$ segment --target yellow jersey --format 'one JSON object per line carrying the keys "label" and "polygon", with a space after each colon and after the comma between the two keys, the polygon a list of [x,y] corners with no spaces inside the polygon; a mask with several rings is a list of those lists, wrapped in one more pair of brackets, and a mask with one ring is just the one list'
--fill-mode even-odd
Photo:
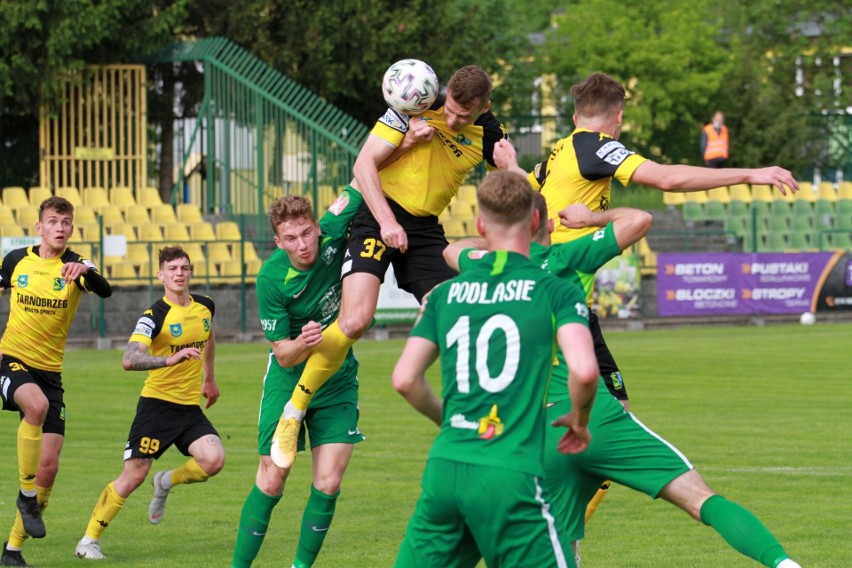
{"label": "yellow jersey", "polygon": [[186,306],[171,303],[165,297],[153,304],[138,320],[129,342],[137,342],[148,346],[152,356],[168,357],[185,348],[196,347],[202,352],[202,359],[189,359],[170,367],[150,369],[141,393],[143,397],[154,398],[185,405],[198,405],[200,401],[203,369],[203,356],[206,345],[211,333],[215,307],[212,299],[207,296],[192,294],[190,304]]}
{"label": "yellow jersey", "polygon": [[547,201],[549,218],[554,219],[555,229],[551,236],[553,243],[567,242],[596,231],[600,227],[588,227],[580,229],[569,229],[559,223],[558,212],[573,203],[583,203],[592,211],[606,210],[610,207],[611,183],[613,176],[626,186],[635,171],[646,159],[629,150],[620,142],[602,133],[579,128],[556,144],[547,160],[537,165],[529,175],[529,180],[533,187],[541,192]]}
{"label": "yellow jersey", "polygon": [[426,120],[435,131],[431,140],[414,146],[396,161],[378,173],[384,193],[412,215],[424,217],[440,215],[450,202],[468,173],[484,160],[490,169],[496,168],[493,161],[493,149],[496,142],[502,138],[508,138],[507,132],[490,111],[484,113],[473,123],[456,132],[447,125],[444,110],[444,97],[440,96],[432,108],[417,116],[410,117],[390,109],[379,119],[371,132],[392,146],[399,147],[407,131],[410,120]]}
{"label": "yellow jersey", "polygon": [[94,264],[67,248],[60,256],[45,259],[39,256],[40,245],[10,251],[0,264],[0,287],[11,290],[9,318],[0,343],[0,352],[17,358],[33,368],[61,373],[64,356],[64,350],[71,325],[75,317],[81,295],[90,291],[83,276],[68,285],[61,274],[61,267],[66,263],[79,262],[87,265],[90,271],[96,270]]}

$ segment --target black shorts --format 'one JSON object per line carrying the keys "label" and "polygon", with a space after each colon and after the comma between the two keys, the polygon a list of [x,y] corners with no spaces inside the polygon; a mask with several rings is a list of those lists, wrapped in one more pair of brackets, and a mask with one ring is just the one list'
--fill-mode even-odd
{"label": "black shorts", "polygon": [[604,339],[600,326],[598,317],[594,312],[590,310],[589,321],[589,326],[593,339],[595,352],[600,372],[608,389],[617,400],[628,400],[628,393],[620,371]]}
{"label": "black shorts", "polygon": [[443,252],[448,244],[443,229],[436,216],[419,217],[413,215],[389,198],[388,203],[397,221],[408,234],[408,250],[401,254],[398,249],[389,249],[382,241],[379,226],[366,204],[362,205],[352,221],[347,249],[348,253],[342,272],[343,277],[353,273],[372,273],[383,281],[388,265],[392,264],[399,287],[413,294],[420,301],[424,295],[436,285],[457,275],[444,261]]}
{"label": "black shorts", "polygon": [[137,458],[150,458],[157,459],[173,444],[184,456],[189,456],[189,446],[201,437],[212,434],[218,437],[218,433],[198,405],[182,405],[154,398],[140,397],[135,418],[132,424],[124,452],[124,459]]}
{"label": "black shorts", "polygon": [[65,436],[65,426],[66,410],[63,398],[64,391],[60,373],[33,368],[16,358],[8,355],[3,355],[0,364],[0,395],[3,401],[3,410],[19,412],[23,419],[23,413],[14,401],[14,395],[18,388],[27,383],[37,384],[48,400],[49,406],[45,421],[42,428],[43,433],[50,433]]}

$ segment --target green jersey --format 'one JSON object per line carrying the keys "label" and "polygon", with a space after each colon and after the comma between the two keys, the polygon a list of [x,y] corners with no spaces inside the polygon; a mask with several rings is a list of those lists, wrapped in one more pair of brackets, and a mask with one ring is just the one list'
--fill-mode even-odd
{"label": "green jersey", "polygon": [[[549,247],[533,242],[531,246],[531,260],[552,274],[574,286],[582,287],[586,298],[592,293],[595,273],[607,262],[622,253],[615,237],[612,222],[605,227],[572,241],[555,244]],[[557,357],[554,362],[555,368],[551,378],[551,387],[548,393],[548,401],[552,402],[571,399],[566,387],[568,371],[561,350],[557,350]],[[478,262],[483,252],[468,248],[459,256],[459,270],[464,273]]]}
{"label": "green jersey", "polygon": [[443,407],[441,431],[431,449],[430,458],[441,458],[468,463],[506,468],[541,476],[545,428],[544,403],[556,345],[556,329],[567,323],[588,323],[588,311],[582,291],[545,272],[523,255],[502,251],[485,254],[474,267],[433,289],[411,334],[438,344],[440,351]]}
{"label": "green jersey", "polygon": [[[276,249],[264,263],[258,274],[256,286],[259,317],[266,339],[272,342],[295,338],[299,336],[304,325],[311,321],[319,322],[324,328],[336,319],[340,306],[342,285],[340,277],[348,234],[349,224],[363,201],[361,194],[349,186],[322,217],[319,223],[321,233],[317,261],[308,270],[299,270],[293,266],[284,250]],[[350,350],[340,370],[328,380],[328,385],[356,376],[357,362]],[[284,376],[298,381],[304,367],[304,363],[281,370]],[[314,401],[321,400],[322,394],[331,388],[323,388],[317,394]]]}

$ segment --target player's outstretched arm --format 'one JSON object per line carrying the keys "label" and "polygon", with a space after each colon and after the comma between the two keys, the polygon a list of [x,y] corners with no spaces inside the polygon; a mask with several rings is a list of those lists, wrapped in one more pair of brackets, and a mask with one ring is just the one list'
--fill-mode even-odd
{"label": "player's outstretched arm", "polygon": [[203,376],[202,391],[202,396],[207,400],[205,408],[209,408],[218,400],[220,393],[218,386],[215,380],[214,368],[215,356],[215,339],[213,330],[211,329],[210,335],[205,345],[203,354],[202,365]]}
{"label": "player's outstretched arm", "polygon": [[480,237],[470,237],[468,238],[460,239],[448,245],[443,252],[443,256],[447,265],[457,271],[459,271],[459,259],[462,252],[468,249],[478,249],[482,250],[486,249],[486,242],[484,238]]}
{"label": "player's outstretched arm", "polygon": [[591,226],[604,226],[609,223],[613,222],[613,230],[619,247],[623,250],[635,243],[647,234],[653,222],[653,216],[646,211],[630,208],[615,208],[603,211],[591,211],[584,203],[574,203],[559,212],[560,222],[563,226],[570,228],[583,228]]}
{"label": "player's outstretched arm", "polygon": [[382,239],[387,246],[400,249],[403,253],[407,248],[407,236],[405,232],[396,220],[384,195],[378,173],[381,166],[393,153],[394,147],[376,135],[370,134],[360,151],[353,167],[354,179],[352,184],[363,196],[370,210],[380,227]]}
{"label": "player's outstretched arm", "polygon": [[800,187],[790,171],[776,166],[757,169],[725,168],[716,169],[683,165],[662,165],[649,160],[640,164],[632,176],[631,181],[666,191],[682,192],[703,190],[740,183],[759,184],[770,184],[775,186],[785,196],[788,189],[795,193]]}
{"label": "player's outstretched arm", "polygon": [[322,326],[318,322],[310,321],[302,327],[302,333],[294,339],[288,339],[270,342],[276,360],[280,366],[285,368],[297,365],[305,361],[310,354],[313,348],[322,341]]}
{"label": "player's outstretched arm", "polygon": [[425,377],[425,371],[438,359],[438,346],[425,338],[410,336],[392,374],[392,382],[394,387],[413,407],[440,427],[442,404],[440,400],[435,394]]}

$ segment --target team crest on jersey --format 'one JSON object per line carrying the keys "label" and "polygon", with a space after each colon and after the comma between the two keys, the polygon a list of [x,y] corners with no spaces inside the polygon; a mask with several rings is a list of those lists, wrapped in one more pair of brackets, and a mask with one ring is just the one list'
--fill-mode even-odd
{"label": "team crest on jersey", "polygon": [[473,142],[461,133],[460,132],[456,138],[458,142],[465,146],[469,146],[473,144]]}
{"label": "team crest on jersey", "polygon": [[55,291],[59,291],[63,290],[66,284],[64,278],[58,277],[54,279],[53,286],[53,290]]}
{"label": "team crest on jersey", "polygon": [[26,288],[28,285],[28,275],[19,275],[17,279],[17,286],[20,288]]}
{"label": "team crest on jersey", "polygon": [[204,331],[206,332],[210,330],[211,324],[210,319],[206,318],[203,318],[202,321]]}
{"label": "team crest on jersey", "polygon": [[347,192],[342,192],[327,210],[336,216],[340,214],[345,209],[348,204],[350,200],[349,193]]}
{"label": "team crest on jersey", "polygon": [[182,334],[182,327],[180,323],[175,323],[177,324],[171,324],[170,327],[170,332],[173,337],[180,337]]}
{"label": "team crest on jersey", "polygon": [[468,259],[473,260],[478,260],[485,256],[486,255],[488,251],[486,250],[473,250],[469,252],[468,253]]}
{"label": "team crest on jersey", "polygon": [[336,247],[328,247],[323,253],[321,258],[326,265],[331,265],[338,250]]}
{"label": "team crest on jersey", "polygon": [[497,407],[494,403],[488,416],[479,419],[478,429],[478,433],[481,439],[488,440],[500,435],[504,429],[504,425],[498,415]]}

